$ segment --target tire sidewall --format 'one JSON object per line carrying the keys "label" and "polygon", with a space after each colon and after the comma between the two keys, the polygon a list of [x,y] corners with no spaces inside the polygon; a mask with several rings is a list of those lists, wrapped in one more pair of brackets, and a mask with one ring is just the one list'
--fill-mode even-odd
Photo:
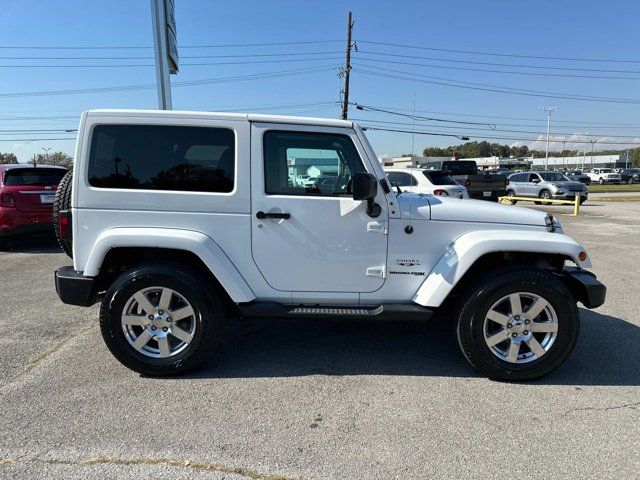
{"label": "tire sidewall", "polygon": [[[489,377],[502,380],[527,380],[537,378],[557,368],[569,355],[575,345],[579,331],[579,315],[573,297],[563,284],[551,274],[541,271],[526,270],[502,274],[497,277],[485,278],[486,284],[474,292],[462,308],[458,325],[458,336],[463,353],[475,367],[485,372]],[[540,359],[520,364],[514,364],[501,360],[493,354],[484,339],[484,322],[487,311],[501,298],[514,292],[528,292],[541,296],[551,304],[557,316],[558,322],[558,330],[556,338],[550,350]]]}
{"label": "tire sidewall", "polygon": [[[107,346],[114,356],[125,366],[145,375],[168,375],[181,373],[192,368],[202,360],[209,349],[213,349],[218,340],[220,328],[216,328],[222,320],[219,310],[197,284],[207,285],[191,272],[187,273],[164,266],[162,267],[141,267],[121,275],[112,285],[103,299],[100,314],[100,323],[103,337]],[[188,346],[179,354],[166,358],[156,358],[148,357],[135,350],[126,338],[122,327],[121,318],[124,307],[133,294],[143,289],[155,286],[170,288],[184,297],[193,307],[196,326],[193,338]]]}

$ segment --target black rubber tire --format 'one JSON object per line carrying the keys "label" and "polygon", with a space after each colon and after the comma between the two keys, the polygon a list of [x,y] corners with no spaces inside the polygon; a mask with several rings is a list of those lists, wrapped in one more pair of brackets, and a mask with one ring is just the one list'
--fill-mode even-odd
{"label": "black rubber tire", "polygon": [[[515,192],[512,190],[507,190],[506,195],[507,197],[511,197],[515,196]],[[513,205],[517,204],[517,200],[511,200],[511,205]]]}
{"label": "black rubber tire", "polygon": [[[548,190],[544,189],[542,190],[541,190],[539,194],[539,198],[544,199],[550,199],[551,197],[551,192]],[[540,204],[544,205],[548,205],[552,203],[550,202],[541,201]]]}
{"label": "black rubber tire", "polygon": [[0,238],[0,251],[5,250],[7,246],[7,239],[5,238]]}
{"label": "black rubber tire", "polygon": [[70,258],[73,258],[72,249],[72,241],[61,237],[59,229],[59,214],[61,211],[70,210],[71,206],[72,180],[73,172],[71,169],[62,178],[57,188],[53,205],[53,222],[55,235],[59,245]]}
{"label": "black rubber tire", "polygon": [[[472,283],[467,293],[460,300],[458,305],[459,311],[457,326],[457,335],[459,346],[464,356],[472,366],[492,379],[506,381],[524,381],[536,379],[549,373],[559,367],[570,354],[574,347],[579,333],[580,321],[576,302],[562,281],[552,274],[536,268],[522,266],[520,267],[505,267],[478,279]],[[558,330],[556,339],[550,350],[538,360],[521,364],[511,364],[500,359],[491,352],[484,339],[483,330],[486,313],[492,305],[502,297],[511,293],[524,291],[542,295],[550,303],[558,316]]]}
{"label": "black rubber tire", "polygon": [[604,181],[601,177],[599,180],[599,184],[602,185],[604,185],[605,182]]}
{"label": "black rubber tire", "polygon": [[583,198],[582,196],[579,201],[580,206],[581,205],[587,201],[587,198],[585,197]]}
{"label": "black rubber tire", "polygon": [[[123,365],[141,374],[149,376],[165,376],[178,375],[194,369],[207,360],[213,353],[221,340],[226,319],[224,305],[214,286],[208,279],[190,267],[176,264],[155,263],[139,265],[120,275],[113,283],[107,292],[102,302],[100,312],[100,325],[104,341],[111,352]],[[136,292],[143,288],[152,286],[168,287],[179,293],[192,305],[195,313],[196,328],[193,339],[185,350],[174,356],[165,359],[148,357],[135,350],[127,341],[121,325],[121,316],[126,301]]]}

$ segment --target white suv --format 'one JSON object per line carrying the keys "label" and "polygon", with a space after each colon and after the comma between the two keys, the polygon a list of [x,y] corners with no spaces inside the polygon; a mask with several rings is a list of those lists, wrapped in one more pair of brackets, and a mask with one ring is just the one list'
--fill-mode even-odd
{"label": "white suv", "polygon": [[[471,365],[493,378],[519,380],[536,378],[558,367],[570,354],[579,333],[578,301],[590,309],[603,304],[606,288],[587,270],[591,265],[584,248],[566,235],[552,217],[538,211],[483,202],[394,192],[361,128],[349,121],[243,114],[164,111],[107,110],[83,112],[79,128],[74,172],[62,181],[56,195],[57,234],[65,250],[73,256],[73,266],[56,270],[56,289],[63,303],[89,306],[101,300],[100,325],[106,345],[121,363],[145,375],[177,375],[202,363],[220,340],[227,316],[425,320],[435,312],[450,312],[454,317],[460,349]],[[324,184],[299,185],[298,174],[331,180]]]}
{"label": "white suv", "polygon": [[469,196],[466,188],[461,185],[452,177],[448,171],[442,170],[429,169],[385,168],[385,171],[389,180],[393,185],[397,185],[402,191],[407,192],[426,194],[464,199],[468,199]]}

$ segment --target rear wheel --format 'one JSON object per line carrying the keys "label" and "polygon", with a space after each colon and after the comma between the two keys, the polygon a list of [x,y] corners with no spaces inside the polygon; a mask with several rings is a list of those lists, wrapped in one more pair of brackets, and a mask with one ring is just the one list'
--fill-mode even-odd
{"label": "rear wheel", "polygon": [[6,249],[7,245],[7,240],[4,238],[0,238],[0,251]]}
{"label": "rear wheel", "polygon": [[605,182],[603,178],[600,178],[599,180],[599,184],[602,185],[604,185]]}
{"label": "rear wheel", "polygon": [[552,371],[562,364],[571,352],[576,342],[579,330],[579,316],[575,301],[563,283],[553,275],[541,270],[523,267],[518,269],[508,268],[479,280],[466,297],[462,299],[457,328],[458,341],[463,354],[472,366],[494,379],[518,381],[535,379]]}
{"label": "rear wheel", "polygon": [[72,250],[72,241],[62,237],[59,230],[59,218],[60,212],[70,210],[71,206],[72,179],[73,175],[73,171],[68,171],[63,177],[60,182],[56,191],[53,208],[54,231],[58,242],[60,246],[69,257],[73,259]]}
{"label": "rear wheel", "polygon": [[100,312],[101,331],[106,344],[114,356],[125,366],[144,375],[163,376],[180,374],[197,367],[214,351],[221,338],[225,319],[223,304],[210,282],[196,271],[178,265],[158,264],[149,264],[133,268],[116,279],[104,297]]}

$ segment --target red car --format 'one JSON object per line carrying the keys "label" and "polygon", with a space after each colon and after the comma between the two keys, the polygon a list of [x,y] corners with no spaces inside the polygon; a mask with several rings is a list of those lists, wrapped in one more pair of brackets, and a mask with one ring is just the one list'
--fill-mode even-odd
{"label": "red car", "polygon": [[45,165],[33,166],[26,164],[1,164],[0,169],[0,248],[5,246],[7,237],[36,232],[53,232],[52,207],[57,186],[68,169],[62,167]]}

